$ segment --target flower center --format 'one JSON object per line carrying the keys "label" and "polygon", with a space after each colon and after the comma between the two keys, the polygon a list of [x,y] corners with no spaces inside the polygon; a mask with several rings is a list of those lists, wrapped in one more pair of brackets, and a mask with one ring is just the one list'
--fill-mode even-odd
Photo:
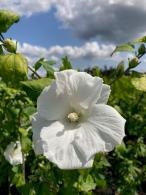
{"label": "flower center", "polygon": [[73,113],[69,113],[67,117],[70,123],[71,122],[78,122],[80,117],[79,118],[79,114],[75,112],[71,112]]}

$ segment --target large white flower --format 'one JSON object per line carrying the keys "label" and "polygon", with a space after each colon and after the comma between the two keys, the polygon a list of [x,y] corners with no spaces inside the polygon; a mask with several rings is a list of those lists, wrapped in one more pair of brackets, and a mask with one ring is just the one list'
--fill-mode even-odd
{"label": "large white flower", "polygon": [[23,157],[22,159],[21,145],[19,141],[16,141],[16,143],[12,142],[7,146],[4,152],[5,159],[12,165],[15,165],[22,164],[22,161]]}
{"label": "large white flower", "polygon": [[49,86],[45,88],[39,97],[37,103],[37,112],[33,117],[32,124],[34,148],[36,154],[42,154],[52,162],[56,164],[59,168],[66,169],[87,168],[92,166],[94,157],[97,152],[107,152],[112,150],[116,145],[121,143],[123,138],[125,135],[124,131],[125,119],[113,108],[107,105],[106,106],[110,92],[110,87],[104,84],[102,79],[98,77],[94,77],[84,72],[78,72],[74,70],[66,70],[64,71],[55,73],[56,80]]}

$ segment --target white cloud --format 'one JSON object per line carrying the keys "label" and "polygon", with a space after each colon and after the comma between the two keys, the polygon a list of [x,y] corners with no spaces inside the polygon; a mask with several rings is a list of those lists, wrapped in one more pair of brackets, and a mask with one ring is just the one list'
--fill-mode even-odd
{"label": "white cloud", "polygon": [[55,4],[57,12],[56,13],[58,18],[63,22],[64,26],[71,28],[75,33],[79,37],[85,39],[96,37],[103,39],[107,41],[116,42],[122,42],[140,36],[146,32],[146,0],[126,0],[128,1],[120,0],[71,0],[73,1],[67,0],[55,0],[56,4]]}
{"label": "white cloud", "polygon": [[28,44],[29,43],[18,44],[18,51],[22,53],[29,58],[30,62],[34,62],[36,60],[41,57],[45,57],[47,59],[52,59],[58,61],[60,60],[60,58],[66,55],[71,59],[74,60],[79,59],[84,60],[84,59],[88,60],[93,59],[103,59],[109,57],[113,50],[114,50],[115,46],[111,44],[109,45],[102,44],[100,45],[96,42],[88,42],[83,45],[79,47],[80,46],[64,46],[62,47],[58,45],[48,48],[48,49],[43,47],[35,46]]}
{"label": "white cloud", "polygon": [[15,11],[21,15],[24,15],[29,16],[35,13],[40,12],[47,12],[50,8],[52,4],[52,0],[0,0],[0,8],[2,9],[6,9],[10,10]]}
{"label": "white cloud", "polygon": [[96,37],[99,39],[113,43],[125,42],[136,37],[138,37],[146,33],[146,0],[125,0],[127,1],[121,0],[0,0],[0,9],[9,9],[13,10],[23,15],[29,16],[35,13],[42,12],[47,12],[53,5],[56,10],[55,12],[59,20],[62,21],[63,26],[67,27],[72,29],[77,36],[83,39],[88,39]]}

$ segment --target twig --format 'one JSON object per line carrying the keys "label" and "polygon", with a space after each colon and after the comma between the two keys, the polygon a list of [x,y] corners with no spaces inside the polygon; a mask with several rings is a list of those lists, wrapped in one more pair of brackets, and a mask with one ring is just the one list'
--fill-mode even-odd
{"label": "twig", "polygon": [[3,41],[5,39],[3,35],[0,33],[0,35]]}
{"label": "twig", "polygon": [[25,156],[23,150],[22,151],[22,168],[24,180],[24,184],[26,184],[26,179],[25,166]]}
{"label": "twig", "polygon": [[[25,157],[22,147],[22,136],[19,132],[19,138],[21,146],[22,158],[22,171],[24,180],[24,184],[26,184],[26,179],[25,166]],[[20,108],[19,115],[19,125],[21,128],[21,118],[22,108]]]}
{"label": "twig", "polygon": [[36,72],[35,71],[32,67],[28,65],[29,70],[30,70],[39,78],[41,78],[41,76]]}

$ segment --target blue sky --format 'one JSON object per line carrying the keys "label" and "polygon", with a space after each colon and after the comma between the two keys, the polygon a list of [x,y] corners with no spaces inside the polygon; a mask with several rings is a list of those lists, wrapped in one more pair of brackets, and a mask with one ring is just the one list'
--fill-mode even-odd
{"label": "blue sky", "polygon": [[12,26],[10,30],[6,34],[6,36],[11,37],[12,35],[13,39],[16,39],[22,43],[27,42],[33,45],[38,45],[44,47],[49,47],[53,45],[59,45],[63,46],[68,44],[73,46],[76,45],[80,46],[79,45],[83,44],[84,41],[74,36],[73,32],[69,29],[64,29],[62,26],[61,22],[55,17],[54,13],[54,9],[50,9],[52,10],[44,13],[37,13],[31,16],[32,17],[22,16],[20,22]]}
{"label": "blue sky", "polygon": [[[96,65],[102,67],[105,65],[109,66],[116,65],[121,60],[131,56],[131,54],[117,55],[110,59],[110,54],[118,43],[119,44],[140,36],[145,35],[146,29],[146,4],[145,0],[137,1],[139,0],[129,0],[125,1],[119,0],[71,0],[73,1],[65,0],[41,0],[43,1],[35,0],[24,0],[26,1],[18,0],[0,0],[0,7],[4,9],[10,9],[20,14],[21,18],[20,22],[12,26],[5,35],[6,37],[10,37],[16,40],[20,43],[19,50],[26,55],[31,63],[40,58],[40,57],[44,57],[48,59],[55,59],[59,64],[59,60],[63,55],[68,55],[76,67],[84,67]],[[144,69],[144,65],[140,65],[140,70]]]}

